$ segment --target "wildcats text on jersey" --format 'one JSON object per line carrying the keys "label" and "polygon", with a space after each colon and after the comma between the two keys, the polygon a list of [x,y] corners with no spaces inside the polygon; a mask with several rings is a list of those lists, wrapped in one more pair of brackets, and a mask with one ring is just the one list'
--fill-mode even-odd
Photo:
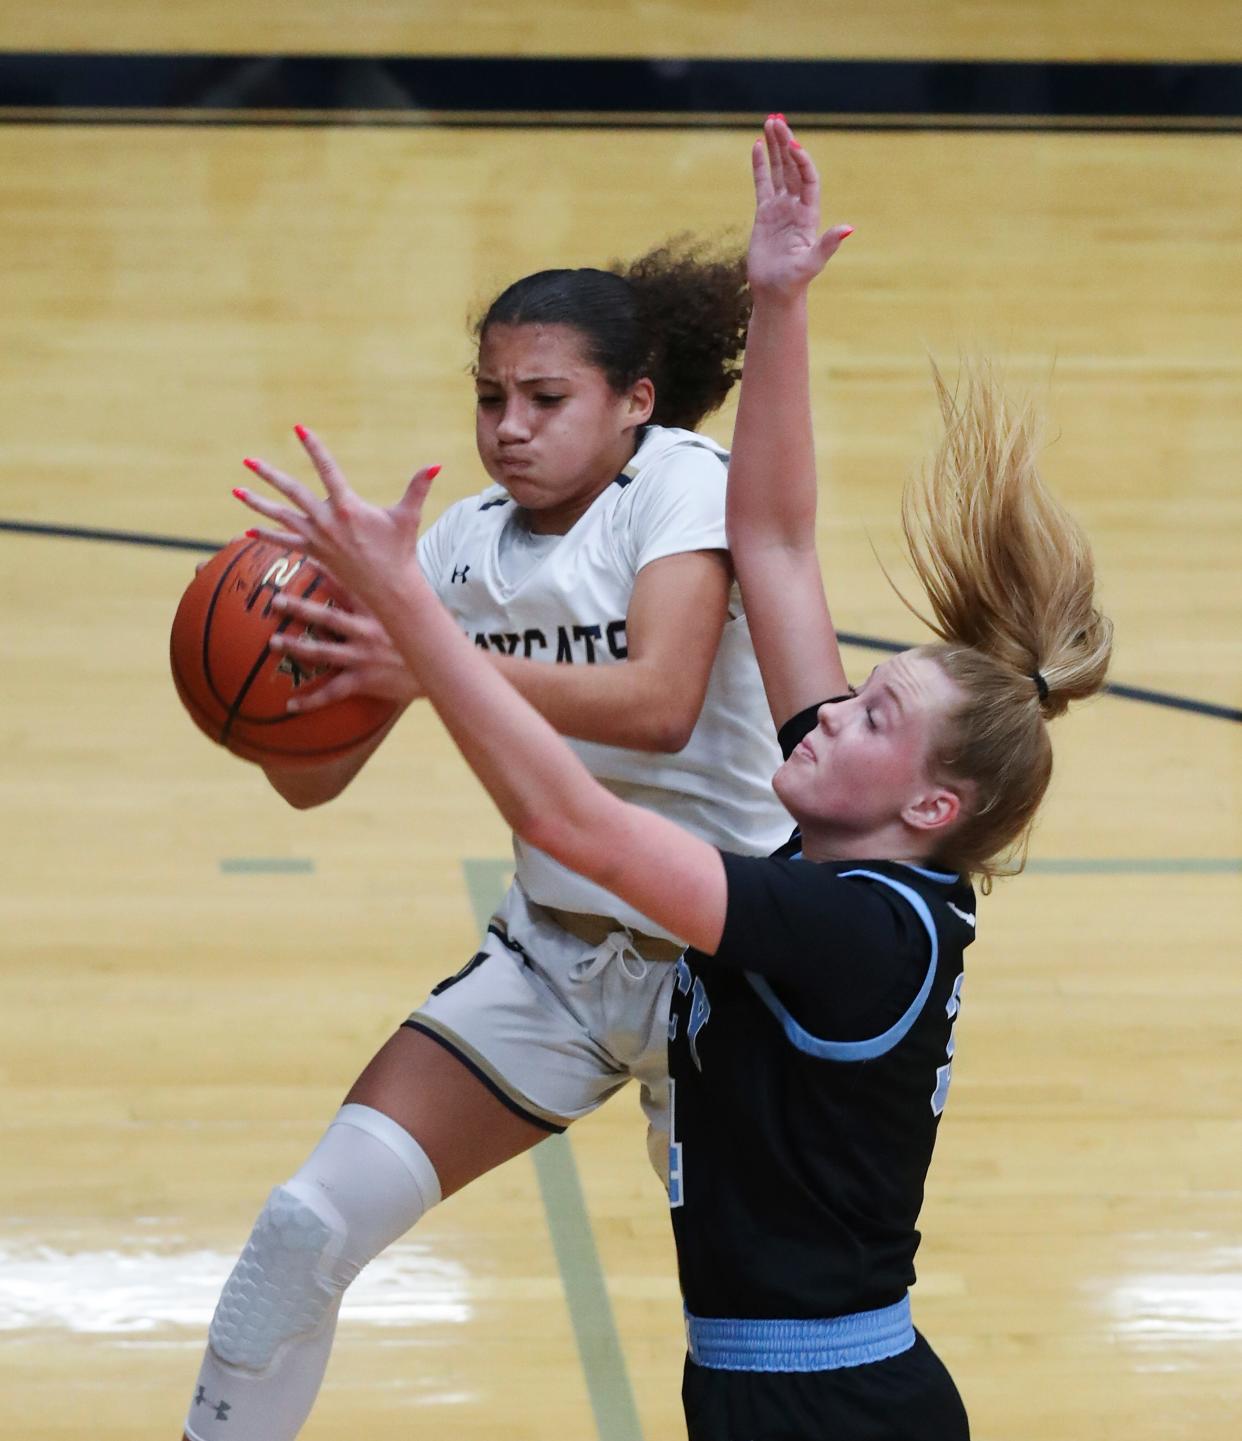
{"label": "wildcats text on jersey", "polygon": [[595,624],[557,625],[554,629],[528,628],[521,632],[466,632],[478,647],[511,656],[520,655],[525,659],[542,658],[555,645],[554,660],[558,663],[579,663],[594,664],[600,661],[625,660],[628,655],[625,619],[619,619]]}

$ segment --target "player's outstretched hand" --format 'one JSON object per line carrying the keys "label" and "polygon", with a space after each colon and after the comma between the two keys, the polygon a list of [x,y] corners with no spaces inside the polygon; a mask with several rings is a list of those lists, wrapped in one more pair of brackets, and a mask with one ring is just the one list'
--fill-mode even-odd
{"label": "player's outstretched hand", "polygon": [[239,487],[234,490],[235,497],[279,528],[256,529],[248,534],[304,550],[328,570],[372,612],[382,612],[409,567],[417,568],[417,542],[424,499],[440,466],[424,467],[415,473],[400,501],[388,508],[372,505],[354,493],[326,447],[306,427],[296,426],[296,432],[323,485],[327,497],[319,498],[294,478],[260,460],[247,459],[245,464],[288,501],[286,505]]}
{"label": "player's outstretched hand", "polygon": [[808,154],[795,139],[784,118],[770,115],[764,125],[764,135],[752,147],[756,208],[748,254],[748,277],[752,292],[792,296],[807,287],[854,228],[840,225],[819,234],[820,206],[818,173]]}
{"label": "player's outstretched hand", "polygon": [[326,665],[340,672],[303,697],[290,698],[286,710],[301,713],[319,709],[354,695],[391,700],[404,707],[423,695],[420,688],[379,621],[354,598],[350,597],[350,610],[297,597],[282,590],[272,601],[273,607],[309,629],[297,631],[292,628],[275,633],[268,642],[272,650],[285,654],[310,669]]}

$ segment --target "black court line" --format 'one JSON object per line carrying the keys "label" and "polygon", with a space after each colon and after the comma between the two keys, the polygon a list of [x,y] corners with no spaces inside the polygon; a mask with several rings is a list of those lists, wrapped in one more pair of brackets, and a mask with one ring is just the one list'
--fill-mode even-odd
{"label": "black court line", "polygon": [[1035,62],[905,60],[330,56],[8,52],[0,52],[0,123],[316,124],[561,126],[750,126],[776,106],[807,128],[1151,130],[1160,133],[1242,133],[1242,63]]}
{"label": "black court line", "polygon": [[[126,128],[186,127],[228,129],[262,128],[303,129],[341,128],[473,130],[555,130],[660,132],[693,130],[750,131],[757,128],[758,116],[752,121],[696,115],[669,119],[642,118],[632,113],[608,117],[575,115],[552,119],[528,116],[498,118],[442,114],[404,115],[382,118],[370,114],[290,115],[261,119],[223,114],[90,112],[59,111],[42,114],[7,112],[0,106],[0,126],[41,128],[80,126]],[[1109,125],[1069,122],[1011,123],[936,117],[907,122],[899,120],[790,116],[800,133],[828,131],[903,133],[1000,131],[1017,134],[1094,131],[1100,133],[1214,136],[1242,132],[1242,124],[1171,124],[1141,120]]]}
{"label": "black court line", "polygon": [[[146,534],[139,532],[28,522],[0,519],[0,532],[65,539],[96,541],[211,553],[218,551],[226,542]],[[1224,720],[1242,723],[1242,709],[1159,691],[1127,685],[1111,683],[1105,687],[1106,693],[1122,698]],[[841,644],[883,652],[896,653],[912,648],[913,642],[901,642],[845,631],[837,631]]]}
{"label": "black court line", "polygon": [[[1242,723],[1242,709],[1150,689],[1117,683],[1108,683],[1105,688],[1106,693],[1121,698]],[[840,644],[892,653],[898,653],[912,648],[913,643],[892,641],[844,631],[837,631]]]}
{"label": "black court line", "polygon": [[220,549],[225,542],[156,535],[138,532],[27,522],[12,520],[0,520],[0,532],[5,532],[50,537],[99,541],[171,549],[213,553]]}

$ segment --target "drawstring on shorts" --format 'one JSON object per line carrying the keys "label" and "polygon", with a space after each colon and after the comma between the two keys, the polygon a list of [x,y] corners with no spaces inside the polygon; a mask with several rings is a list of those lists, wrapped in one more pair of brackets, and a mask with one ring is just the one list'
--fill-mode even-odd
{"label": "drawstring on shorts", "polygon": [[649,964],[636,949],[632,935],[628,930],[620,929],[610,932],[594,954],[575,963],[570,969],[570,975],[573,980],[583,983],[592,980],[614,961],[618,962],[623,973],[631,980],[638,982],[645,978],[649,969]]}

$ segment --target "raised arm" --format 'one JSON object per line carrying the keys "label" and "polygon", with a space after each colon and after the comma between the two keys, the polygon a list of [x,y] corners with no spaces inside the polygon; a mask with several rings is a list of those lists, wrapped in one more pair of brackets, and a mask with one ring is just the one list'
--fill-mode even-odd
{"label": "raised arm", "polygon": [[771,713],[778,727],[806,707],[844,692],[848,687],[826,599],[815,542],[817,490],[809,383],[807,289],[852,229],[844,225],[819,234],[819,184],[814,165],[780,117],[770,117],[752,151],[756,206],[748,257],[748,274],[753,300],[727,492],[727,533]]}
{"label": "raised arm", "polygon": [[352,493],[329,455],[310,432],[298,430],[330,497],[321,501],[288,475],[258,462],[252,468],[289,500],[285,506],[243,491],[244,503],[287,530],[257,532],[306,549],[367,605],[386,630],[464,756],[515,833],[569,867],[615,893],[675,935],[708,952],[715,949],[723,929],[726,903],[725,874],[719,851],[661,817],[618,799],[596,781],[546,720],[518,694],[459,629],[423,576],[414,552],[422,504],[431,479],[426,471],[418,472],[401,502],[387,511],[367,504]]}

